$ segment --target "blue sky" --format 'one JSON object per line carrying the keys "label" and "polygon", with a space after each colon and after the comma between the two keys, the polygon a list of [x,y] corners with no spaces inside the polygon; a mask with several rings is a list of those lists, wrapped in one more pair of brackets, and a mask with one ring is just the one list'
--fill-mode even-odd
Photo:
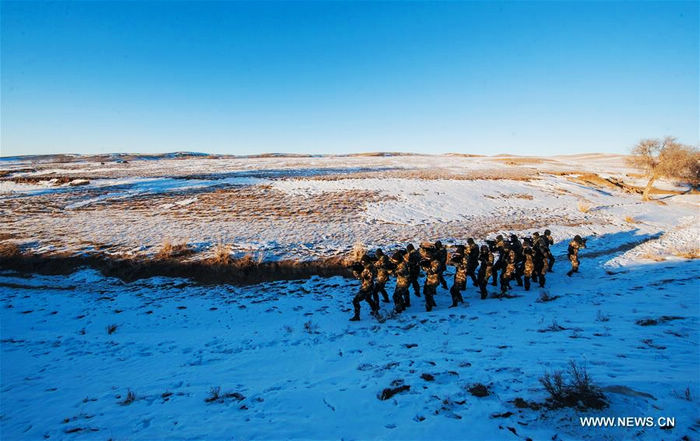
{"label": "blue sky", "polygon": [[238,154],[269,152],[339,153],[369,151],[385,151],[541,154],[588,152],[623,152],[641,138],[674,135],[685,143],[699,143],[699,2],[227,2],[1,2],[1,156],[63,152],[160,152],[181,150]]}

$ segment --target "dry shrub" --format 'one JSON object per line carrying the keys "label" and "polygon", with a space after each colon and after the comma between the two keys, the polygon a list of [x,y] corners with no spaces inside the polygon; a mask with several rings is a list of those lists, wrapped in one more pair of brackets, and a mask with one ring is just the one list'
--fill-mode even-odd
{"label": "dry shrub", "polygon": [[165,239],[162,244],[161,248],[154,258],[159,259],[169,259],[184,256],[190,254],[194,252],[189,246],[186,242],[179,244],[173,244],[169,239]]}
{"label": "dry shrub", "polygon": [[634,218],[630,216],[626,216],[624,220],[628,223],[632,223],[635,224],[639,222]]}
{"label": "dry shrub", "polygon": [[685,249],[687,250],[675,249],[671,250],[671,254],[677,257],[688,259],[700,259],[700,248],[694,248],[692,249]]}
{"label": "dry shrub", "polygon": [[598,386],[594,385],[592,380],[584,366],[579,366],[573,359],[569,364],[566,374],[562,371],[556,371],[552,373],[546,373],[540,378],[540,382],[551,396],[545,401],[550,408],[572,407],[600,409],[607,406],[607,403],[604,395]]}
{"label": "dry shrub", "polygon": [[577,204],[578,210],[583,213],[586,213],[590,212],[591,208],[591,206],[588,202],[581,200],[579,200]]}
{"label": "dry shrub", "polygon": [[214,255],[212,259],[212,262],[219,265],[226,265],[230,264],[231,260],[231,246],[222,242],[218,242],[214,249]]}
{"label": "dry shrub", "polygon": [[661,256],[657,254],[654,254],[650,252],[647,252],[640,255],[640,258],[648,260],[656,261],[657,262],[661,262],[666,260],[665,257]]}
{"label": "dry shrub", "polygon": [[0,243],[0,257],[8,258],[20,256],[21,251],[17,244],[10,242]]}

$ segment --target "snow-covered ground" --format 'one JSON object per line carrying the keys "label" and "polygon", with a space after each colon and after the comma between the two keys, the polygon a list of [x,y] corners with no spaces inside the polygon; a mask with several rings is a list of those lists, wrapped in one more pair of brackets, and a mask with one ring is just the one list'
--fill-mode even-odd
{"label": "snow-covered ground", "polygon": [[[70,276],[21,276],[5,270],[1,277],[2,438],[9,439],[529,439],[696,439],[698,435],[698,328],[700,262],[679,259],[642,264],[630,260],[610,271],[605,263],[623,254],[619,246],[650,239],[647,234],[617,233],[591,241],[583,254],[581,273],[566,278],[563,245],[556,248],[558,261],[545,289],[514,290],[515,298],[479,300],[476,288],[470,286],[465,295],[468,305],[448,310],[448,292],[439,290],[437,310],[425,313],[422,298],[415,298],[408,312],[379,324],[364,309],[361,323],[347,322],[356,282],[338,278],[273,283],[243,288],[227,286],[197,286],[182,280],[155,278],[126,284],[85,269]],[[610,407],[600,411],[518,409],[512,402],[515,398],[541,402],[547,397],[538,380],[545,371],[565,368],[570,359],[585,364],[596,383],[609,391]],[[658,428],[583,428],[579,416],[675,417],[676,427],[669,432]],[[398,379],[411,388],[383,402],[377,396]],[[477,399],[466,390],[473,383],[487,384],[491,395]],[[205,402],[213,387],[232,396],[212,403]],[[675,319],[643,327],[637,321],[667,316]],[[122,403],[130,390],[136,397],[131,404]],[[537,302],[544,292],[556,300]],[[116,324],[116,331],[108,335],[107,326]]]}
{"label": "snow-covered ground", "polygon": [[[575,179],[578,174],[591,173],[639,186],[639,179],[620,156],[590,154],[547,158],[434,156],[214,158],[131,158],[125,163],[74,158],[70,161],[18,159],[0,161],[0,241],[18,244],[23,252],[106,253],[151,258],[165,238],[201,249],[187,259],[206,259],[211,246],[221,240],[236,250],[265,251],[265,258],[307,258],[346,253],[357,242],[389,249],[411,242],[440,239],[449,244],[514,232],[524,234],[551,228],[557,262],[545,289],[514,288],[512,298],[479,300],[477,289],[470,285],[464,295],[468,304],[449,310],[449,292],[439,289],[436,310],[425,312],[423,298],[415,298],[407,313],[380,322],[370,317],[364,305],[361,322],[348,322],[357,282],[339,277],[267,283],[253,286],[198,285],[186,279],[152,278],[126,283],[85,268],[67,276],[27,274],[0,267],[0,439],[411,439],[538,440],[697,439],[700,435],[700,326],[700,261],[687,258],[700,250],[699,203],[696,194],[662,194],[657,202],[641,203],[639,195],[608,187],[596,187]],[[571,359],[586,366],[595,383],[604,389],[611,406],[600,411],[520,409],[513,400],[543,403],[547,395],[538,380],[547,371],[565,369]],[[581,416],[676,418],[675,428],[643,427],[581,427]],[[580,273],[567,277],[566,244],[575,233],[588,238]],[[411,387],[385,401],[377,397],[393,383]],[[476,382],[487,386],[491,395],[476,398],[467,389]],[[90,180],[87,185],[56,184],[67,177]],[[206,402],[217,387],[221,398]],[[662,183],[665,189],[680,190],[671,183]]]}

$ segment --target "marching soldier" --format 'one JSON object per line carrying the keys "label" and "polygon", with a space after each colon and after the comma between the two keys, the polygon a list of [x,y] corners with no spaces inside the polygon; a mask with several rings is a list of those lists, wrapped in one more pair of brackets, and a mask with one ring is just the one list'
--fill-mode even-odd
{"label": "marching soldier", "polygon": [[539,282],[540,287],[544,287],[546,282],[546,274],[548,270],[548,255],[550,254],[544,239],[537,233],[533,233],[533,248],[534,256],[533,260],[534,266],[534,274],[532,279]]}
{"label": "marching soldier", "polygon": [[405,253],[398,251],[392,255],[391,260],[394,265],[392,272],[396,277],[396,284],[393,296],[394,306],[395,304],[394,311],[399,313],[405,310],[407,306],[410,306],[410,299],[409,286],[411,282],[410,273],[407,260],[405,258]]}
{"label": "marching soldier", "polygon": [[553,238],[549,229],[544,230],[543,238],[547,244],[547,248],[549,252],[548,257],[548,263],[549,271],[553,273],[553,266],[555,262],[555,258],[551,252],[550,248],[554,243]]}
{"label": "marching soldier", "polygon": [[452,298],[452,304],[450,308],[458,306],[458,303],[464,303],[461,291],[466,288],[467,270],[467,258],[465,255],[465,247],[462,245],[457,245],[457,251],[451,256],[450,263],[456,267],[454,278],[453,285],[450,289],[450,293]]}
{"label": "marching soldier", "polygon": [[[406,248],[406,252],[403,259],[407,262],[409,273],[409,277],[410,283],[414,290],[415,297],[420,297],[420,286],[418,281],[420,274],[420,264],[421,258],[419,252],[414,248],[413,244],[408,244]],[[410,306],[410,301],[406,301],[406,307]]]}
{"label": "marching soldier", "polygon": [[357,279],[361,281],[361,286],[358,292],[353,299],[354,315],[349,321],[360,321],[360,302],[365,301],[369,304],[372,315],[376,315],[380,307],[372,300],[372,296],[374,289],[374,270],[371,259],[367,255],[363,255],[361,261],[353,265],[353,274]]}
{"label": "marching soldier", "polygon": [[504,249],[504,254],[502,262],[503,269],[502,269],[500,278],[501,284],[501,295],[504,295],[510,288],[509,281],[514,278],[515,272],[515,262],[516,258],[515,251],[510,248],[507,245]]}
{"label": "marching soldier", "polygon": [[480,264],[478,274],[478,281],[480,289],[481,299],[486,299],[488,294],[486,288],[493,271],[494,257],[488,245],[482,245],[479,257]]}
{"label": "marching soldier", "polygon": [[386,303],[390,302],[385,286],[389,278],[389,270],[391,269],[391,265],[387,256],[383,253],[382,249],[378,248],[375,253],[376,259],[377,259],[374,265],[376,272],[376,280],[374,285],[373,298],[374,301],[378,306],[379,302],[379,294],[381,291],[383,300]]}
{"label": "marching soldier", "polygon": [[[478,281],[475,272],[478,266],[479,262],[479,249],[478,245],[474,242],[473,238],[467,238],[467,247],[466,251],[467,255],[467,264],[466,271],[467,269],[467,274],[471,279],[474,286],[478,286]],[[466,280],[465,283],[466,286]]]}
{"label": "marching soldier", "polygon": [[447,259],[447,251],[439,240],[434,243],[435,251],[435,256],[439,263],[439,279],[440,283],[444,289],[448,289],[447,283],[445,279],[443,274],[446,269]]}
{"label": "marching soldier", "polygon": [[571,263],[571,270],[566,275],[570,277],[574,272],[578,272],[578,270],[580,263],[578,256],[579,250],[581,248],[586,248],[586,240],[582,239],[580,235],[576,235],[573,240],[569,243],[568,248],[568,257]]}
{"label": "marching soldier", "polygon": [[[433,256],[429,258],[422,260],[421,265],[426,273],[426,279],[424,284],[423,291],[425,297],[426,311],[431,311],[433,307],[437,306],[434,299],[438,286],[440,282],[441,266],[439,260]],[[427,248],[425,252],[428,252]]]}
{"label": "marching soldier", "polygon": [[516,234],[511,234],[510,238],[509,247],[515,254],[514,263],[514,267],[513,278],[515,279],[518,286],[522,286],[523,256],[522,250],[522,246]]}
{"label": "marching soldier", "polygon": [[505,243],[502,235],[497,235],[494,245],[494,250],[498,252],[498,258],[493,266],[493,276],[492,285],[497,287],[497,275],[499,270],[502,270],[504,261],[505,247]]}
{"label": "marching soldier", "polygon": [[531,286],[530,280],[533,275],[534,267],[534,261],[533,250],[531,246],[531,241],[527,238],[523,240],[523,266],[524,286],[526,291],[529,291]]}

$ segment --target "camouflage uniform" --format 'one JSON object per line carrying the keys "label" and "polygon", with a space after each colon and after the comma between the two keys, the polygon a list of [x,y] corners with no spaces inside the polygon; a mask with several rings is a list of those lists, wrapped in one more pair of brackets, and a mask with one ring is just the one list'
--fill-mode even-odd
{"label": "camouflage uniform", "polygon": [[426,311],[431,311],[433,307],[437,306],[434,300],[434,295],[436,294],[437,288],[440,282],[441,266],[439,260],[433,259],[423,263],[426,274],[426,278],[423,289],[426,303]]}
{"label": "camouflage uniform", "polygon": [[459,303],[463,303],[464,301],[460,291],[466,288],[467,270],[467,258],[464,254],[464,246],[457,246],[457,252],[451,256],[450,264],[456,267],[453,285],[450,289],[450,293],[452,298],[452,305],[449,307],[456,307]]}
{"label": "camouflage uniform", "polygon": [[359,263],[353,266],[353,275],[362,282],[358,293],[353,298],[354,316],[349,320],[356,321],[360,320],[360,301],[366,301],[369,305],[373,315],[377,312],[379,308],[372,298],[372,294],[374,289],[374,269],[368,256],[363,256],[362,263]]}
{"label": "camouflage uniform", "polygon": [[512,234],[510,237],[509,248],[514,251],[515,255],[514,262],[515,270],[513,274],[513,278],[515,279],[518,286],[522,286],[523,260],[522,246],[516,235]]}
{"label": "camouflage uniform", "polygon": [[[420,262],[421,260],[419,252],[414,248],[412,244],[409,244],[406,249],[406,253],[403,255],[408,267],[410,283],[414,290],[414,294],[418,297],[421,297],[420,290],[420,285],[418,280],[420,275]],[[410,302],[406,302],[406,306],[410,306]]]}
{"label": "camouflage uniform", "polygon": [[501,294],[505,294],[508,289],[510,289],[509,281],[514,277],[515,273],[515,265],[516,255],[514,250],[506,248],[504,254],[503,265],[503,269],[501,273]]}
{"label": "camouflage uniform", "polygon": [[410,306],[410,295],[409,291],[410,279],[410,273],[407,262],[404,258],[404,254],[397,252],[392,257],[392,263],[395,265],[392,272],[396,277],[396,284],[393,299],[395,307],[395,312],[401,312]]}
{"label": "camouflage uniform", "polygon": [[443,288],[446,289],[448,288],[447,283],[445,279],[443,274],[446,269],[447,261],[447,251],[440,241],[435,241],[435,256],[439,263],[440,264],[438,278],[439,276],[439,281]]}
{"label": "camouflage uniform", "polygon": [[531,285],[530,280],[533,274],[534,270],[534,266],[533,251],[529,243],[525,242],[523,245],[523,271],[525,291],[529,291]]}
{"label": "camouflage uniform", "polygon": [[571,270],[566,275],[571,276],[574,272],[578,272],[578,269],[580,264],[578,256],[579,250],[581,248],[585,248],[586,246],[585,240],[584,240],[577,234],[574,239],[569,243],[568,248],[568,257],[571,263]]}
{"label": "camouflage uniform", "polygon": [[[542,238],[539,238],[535,244],[533,248],[534,254],[534,270],[536,278],[539,283],[540,287],[544,287],[546,282],[546,274],[548,271],[548,255],[550,254],[548,249]],[[533,281],[535,278],[533,276]]]}
{"label": "camouflage uniform", "polygon": [[392,265],[386,255],[385,256],[381,249],[377,249],[376,254],[377,260],[374,264],[377,275],[374,287],[373,295],[373,299],[376,304],[379,304],[379,294],[381,291],[383,300],[386,303],[390,302],[385,286],[389,278],[389,271]]}
{"label": "camouflage uniform", "polygon": [[485,299],[487,296],[487,292],[486,287],[491,276],[493,272],[494,257],[493,254],[487,245],[482,245],[479,257],[480,263],[478,274],[478,281],[481,295],[481,299]]}
{"label": "camouflage uniform", "polygon": [[[552,238],[551,231],[548,229],[544,231],[543,238],[546,241],[548,252],[550,248],[550,246],[554,245],[553,236]],[[555,262],[555,259],[553,255],[550,250],[548,257],[549,265],[548,263],[549,271],[553,273],[553,266]]]}
{"label": "camouflage uniform", "polygon": [[[478,245],[473,241],[470,237],[467,241],[467,246],[466,250],[467,254],[467,267],[466,265],[467,274],[472,280],[474,286],[478,286],[478,280],[475,273],[479,263],[479,253],[480,253]],[[466,286],[466,280],[465,283]]]}
{"label": "camouflage uniform", "polygon": [[493,266],[493,271],[492,278],[493,276],[492,285],[497,287],[497,277],[498,271],[503,269],[504,265],[505,243],[502,236],[498,235],[495,242],[494,247],[495,251],[498,251],[498,258]]}

